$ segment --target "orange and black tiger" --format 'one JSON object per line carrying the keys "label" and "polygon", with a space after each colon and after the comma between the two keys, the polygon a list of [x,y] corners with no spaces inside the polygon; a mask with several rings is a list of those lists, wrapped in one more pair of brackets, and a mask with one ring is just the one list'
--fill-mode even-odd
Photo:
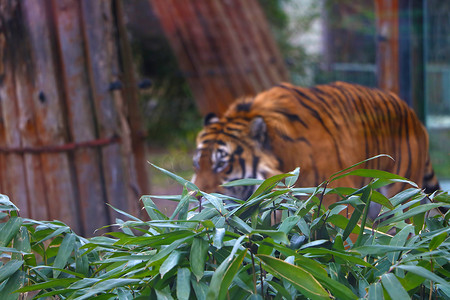
{"label": "orange and black tiger", "polygon": [[[254,191],[254,186],[231,187],[225,188],[220,185],[233,180],[247,178],[264,179],[277,174],[291,171],[299,165],[301,173],[297,186],[303,187],[316,186],[327,179],[334,173],[361,161],[379,154],[389,154],[395,161],[385,157],[369,161],[360,167],[383,170],[402,176],[422,185],[427,193],[440,189],[432,168],[429,157],[427,132],[411,108],[394,94],[377,89],[341,82],[334,83],[307,88],[303,88],[284,83],[252,97],[240,99],[233,103],[221,117],[210,114],[205,119],[204,129],[197,135],[197,148],[194,158],[195,173],[193,181],[204,192],[218,192],[242,199],[248,198]],[[358,188],[367,183],[367,179],[355,176],[341,178],[335,185]],[[398,183],[387,186],[383,192],[389,197],[406,188],[405,183]]]}

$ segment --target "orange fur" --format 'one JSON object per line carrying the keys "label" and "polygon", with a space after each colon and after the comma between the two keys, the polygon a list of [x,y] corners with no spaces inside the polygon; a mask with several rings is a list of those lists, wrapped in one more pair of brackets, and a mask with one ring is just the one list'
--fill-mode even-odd
{"label": "orange fur", "polygon": [[[193,181],[201,189],[207,192],[220,192],[245,198],[251,191],[230,191],[220,187],[221,183],[244,177],[253,177],[264,178],[283,172],[290,172],[299,165],[302,171],[297,186],[316,186],[325,180],[332,174],[356,163],[379,154],[388,154],[394,158],[395,162],[386,157],[370,161],[360,167],[378,169],[394,173],[421,184],[426,172],[428,177],[432,182],[437,183],[429,163],[427,131],[407,104],[392,93],[343,82],[336,82],[328,85],[321,85],[310,88],[303,88],[284,83],[252,97],[238,100],[230,106],[223,116],[206,125],[197,138],[197,153],[194,160],[197,167]],[[346,177],[334,183],[338,186],[359,187],[367,183],[366,179],[359,177]],[[390,196],[407,187],[402,182],[388,186],[385,192]],[[334,200],[329,198],[327,206]],[[252,169],[256,164],[257,172]]]}

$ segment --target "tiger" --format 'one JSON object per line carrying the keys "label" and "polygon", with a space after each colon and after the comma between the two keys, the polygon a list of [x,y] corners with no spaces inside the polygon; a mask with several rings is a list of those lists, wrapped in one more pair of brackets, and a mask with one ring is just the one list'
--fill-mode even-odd
{"label": "tiger", "polygon": [[[383,157],[365,162],[359,167],[382,170],[399,175],[419,184],[427,194],[441,189],[432,167],[428,147],[428,135],[426,129],[412,109],[394,93],[341,81],[310,87],[300,87],[287,83],[282,83],[252,97],[243,97],[233,102],[221,117],[211,113],[205,117],[203,129],[198,133],[196,140],[197,145],[193,159],[195,173],[191,181],[203,192],[215,192],[244,200],[248,199],[255,190],[255,186],[223,187],[223,183],[246,178],[266,179],[277,174],[289,172],[300,166],[301,174],[296,187],[315,187],[325,181],[333,174],[357,163],[380,154],[386,154],[394,158]],[[368,183],[368,178],[353,176],[348,176],[334,182],[334,186],[341,186],[359,188]],[[406,182],[387,185],[382,192],[387,196],[392,196],[407,188]],[[336,198],[330,197],[323,200],[326,207],[335,202]]]}

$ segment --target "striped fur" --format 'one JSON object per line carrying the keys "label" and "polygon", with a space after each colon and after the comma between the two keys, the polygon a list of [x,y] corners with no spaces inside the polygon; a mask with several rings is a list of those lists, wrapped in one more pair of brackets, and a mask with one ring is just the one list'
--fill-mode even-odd
{"label": "striped fur", "polygon": [[[392,93],[387,93],[380,90],[342,82],[336,82],[328,85],[321,85],[310,88],[303,88],[284,83],[259,94],[254,97],[237,100],[220,118],[210,115],[205,121],[205,126],[197,138],[197,151],[194,157],[194,163],[196,170],[193,181],[199,188],[207,192],[220,192],[244,199],[253,192],[253,188],[225,189],[219,185],[229,181],[242,178],[265,178],[283,172],[289,172],[299,165],[302,172],[297,186],[316,186],[325,180],[333,173],[373,156],[380,154],[388,154],[394,158],[395,162],[387,158],[376,159],[366,163],[363,167],[383,170],[398,174],[422,185],[428,193],[440,188],[429,161],[427,132],[417,117],[407,104]],[[367,183],[366,179],[358,177],[348,177],[334,183],[339,186],[360,187]],[[385,193],[390,196],[405,188],[403,182],[386,187]]]}

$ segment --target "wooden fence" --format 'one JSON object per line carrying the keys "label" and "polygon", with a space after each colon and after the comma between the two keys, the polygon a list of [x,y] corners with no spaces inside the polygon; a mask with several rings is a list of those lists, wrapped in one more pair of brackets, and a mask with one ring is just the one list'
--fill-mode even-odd
{"label": "wooden fence", "polygon": [[4,0],[0,9],[0,193],[7,194],[19,208],[22,216],[45,220],[59,219],[71,226],[77,233],[89,236],[99,227],[113,223],[118,215],[105,204],[111,205],[136,215],[139,211],[138,199],[142,193],[149,193],[144,142],[141,135],[139,111],[137,107],[137,93],[130,53],[123,23],[121,1],[62,0],[58,1],[34,0],[15,1]]}

